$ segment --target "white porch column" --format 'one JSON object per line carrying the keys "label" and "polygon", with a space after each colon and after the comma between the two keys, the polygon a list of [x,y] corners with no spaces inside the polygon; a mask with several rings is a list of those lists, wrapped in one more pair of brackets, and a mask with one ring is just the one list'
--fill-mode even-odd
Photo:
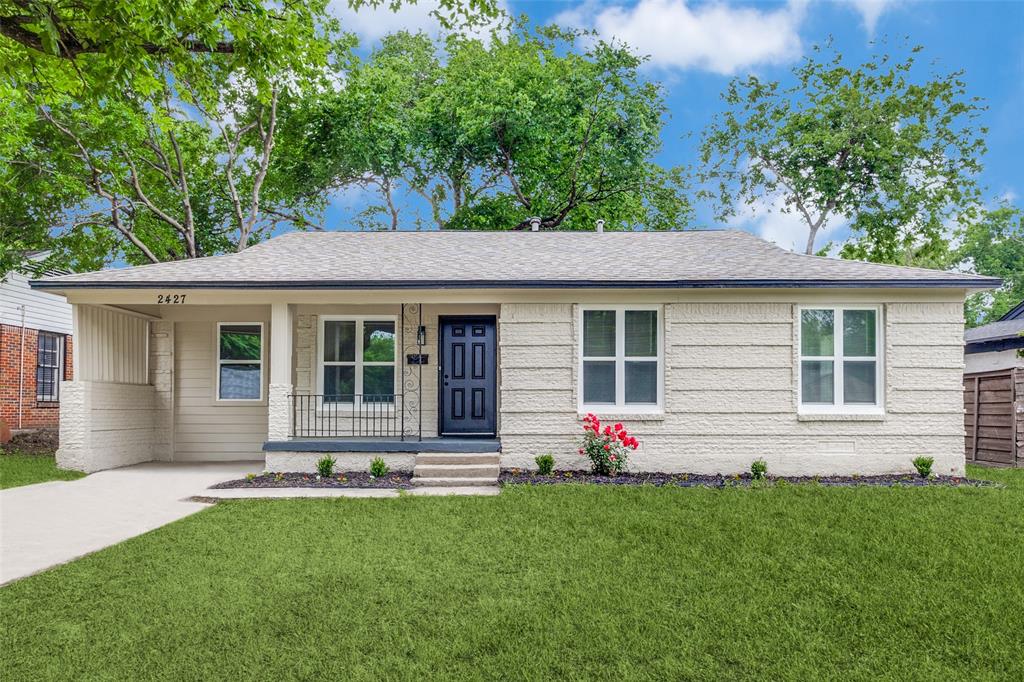
{"label": "white porch column", "polygon": [[293,353],[293,328],[294,310],[292,305],[285,303],[272,303],[270,334],[270,376],[268,392],[268,441],[287,440],[291,433],[291,406],[289,396],[293,392],[292,375]]}

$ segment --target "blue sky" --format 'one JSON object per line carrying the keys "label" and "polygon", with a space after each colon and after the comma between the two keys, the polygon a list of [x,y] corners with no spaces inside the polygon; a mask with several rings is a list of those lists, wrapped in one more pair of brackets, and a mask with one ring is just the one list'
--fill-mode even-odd
{"label": "blue sky", "polygon": [[[852,62],[860,63],[872,53],[872,42],[883,38],[891,44],[921,45],[926,49],[920,56],[925,68],[945,72],[963,69],[970,93],[985,99],[989,107],[981,122],[990,128],[983,183],[989,204],[1005,196],[1020,202],[1024,188],[1024,2],[860,0],[766,2],[659,0],[629,2],[505,0],[506,12],[527,15],[534,23],[559,23],[597,30],[602,37],[623,40],[638,53],[651,56],[644,75],[663,84],[670,114],[663,132],[663,150],[658,160],[668,166],[696,161],[696,137],[721,106],[719,95],[732,77],[755,73],[760,77],[785,80],[792,66],[815,45],[832,36],[835,46]],[[387,32],[400,29],[440,32],[430,13],[434,0],[422,0],[393,14],[380,10],[351,14],[337,3],[345,27],[358,33],[366,46]],[[787,248],[801,244],[807,234],[795,218],[762,209],[755,215],[746,214],[733,225],[761,235]],[[345,229],[348,219],[364,200],[351,194],[334,199],[325,224],[332,229]],[[698,224],[718,227],[708,206],[698,205]],[[842,224],[833,224],[825,239],[841,240],[847,236]]]}

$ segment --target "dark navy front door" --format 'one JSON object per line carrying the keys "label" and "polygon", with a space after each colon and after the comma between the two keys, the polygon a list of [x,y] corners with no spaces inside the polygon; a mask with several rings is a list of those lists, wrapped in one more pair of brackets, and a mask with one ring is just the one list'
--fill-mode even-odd
{"label": "dark navy front door", "polygon": [[496,323],[494,317],[440,317],[440,375],[439,418],[441,435],[469,435],[492,436],[496,435]]}

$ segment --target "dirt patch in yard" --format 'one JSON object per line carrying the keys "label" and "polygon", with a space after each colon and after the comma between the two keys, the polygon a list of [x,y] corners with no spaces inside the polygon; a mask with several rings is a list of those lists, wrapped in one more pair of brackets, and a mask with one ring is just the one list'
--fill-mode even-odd
{"label": "dirt patch in yard", "polygon": [[340,472],[328,478],[309,473],[269,473],[223,482],[210,487],[214,489],[247,488],[366,488],[408,489],[412,488],[412,474],[408,472],[393,472],[381,477],[374,477],[366,472]]}
{"label": "dirt patch in yard", "polygon": [[54,429],[41,429],[36,431],[25,432],[14,435],[8,443],[0,446],[0,454],[47,455],[54,455],[59,445],[58,431]]}
{"label": "dirt patch in yard", "polygon": [[755,481],[750,474],[728,475],[671,474],[651,472],[625,473],[615,476],[602,476],[583,471],[555,471],[548,475],[540,475],[534,471],[513,469],[508,469],[500,472],[499,484],[555,485],[564,484],[587,484],[637,486],[642,485],[684,487],[707,487],[718,488],[763,485],[815,484],[838,487],[861,486],[879,486],[883,487],[906,486],[920,487],[927,486],[990,486],[999,484],[960,477],[934,476],[927,479],[911,474],[896,474],[865,476],[848,476],[786,477],[770,476],[761,481]]}

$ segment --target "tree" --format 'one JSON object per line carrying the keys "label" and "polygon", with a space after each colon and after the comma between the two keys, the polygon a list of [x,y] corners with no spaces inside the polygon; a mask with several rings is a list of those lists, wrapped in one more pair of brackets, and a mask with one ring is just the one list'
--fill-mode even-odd
{"label": "tree", "polygon": [[843,255],[881,262],[907,263],[915,255],[928,258],[945,251],[944,224],[969,215],[979,195],[974,176],[980,171],[986,130],[975,122],[984,108],[977,98],[969,98],[960,71],[920,81],[913,76],[917,47],[902,62],[883,56],[850,69],[838,52],[828,59],[811,56],[793,69],[795,84],[787,87],[753,77],[733,80],[722,97],[728,106],[704,132],[701,148],[702,180],[708,183],[721,219],[735,215],[739,204],[755,205],[782,198],[782,212],[796,212],[808,231],[805,253],[814,254],[816,240],[832,219],[849,220],[855,243]]}
{"label": "tree", "polygon": [[[193,0],[175,3],[158,0],[105,0],[101,2],[73,2],[66,0],[0,0],[0,63],[6,78],[23,83],[45,84],[55,92],[97,98],[126,87],[141,90],[160,87],[169,69],[173,77],[199,81],[209,55],[221,55],[231,71],[243,71],[256,80],[274,77],[286,62],[291,68],[300,68],[314,39],[329,36],[334,23],[326,12],[326,0],[276,3],[257,0]],[[439,0],[435,14],[444,26],[452,27],[460,20],[470,23],[496,14],[495,0]],[[385,5],[397,10],[403,0],[346,0],[350,8]]]}
{"label": "tree", "polygon": [[597,219],[605,219],[610,229],[675,229],[686,225],[692,213],[684,194],[685,176],[681,169],[662,169],[652,159],[659,150],[664,107],[661,88],[639,77],[641,60],[624,48],[598,42],[583,52],[576,48],[577,34],[550,28],[531,33],[518,24],[485,40],[453,35],[440,50],[423,35],[392,35],[367,61],[353,64],[343,91],[327,94],[313,107],[297,113],[287,135],[302,161],[291,165],[295,182],[306,182],[315,192],[357,185],[375,190],[382,201],[359,217],[370,227],[397,229],[402,208],[396,198],[416,197],[439,229],[526,229],[532,216],[540,217],[542,229],[593,229]]}
{"label": "tree", "polygon": [[994,209],[984,211],[979,219],[967,226],[961,234],[962,242],[954,251],[951,265],[981,274],[1002,278],[1003,286],[994,292],[982,292],[968,297],[965,303],[965,319],[968,326],[976,326],[995,321],[1024,299],[1024,211],[1006,202]]}
{"label": "tree", "polygon": [[[272,164],[281,112],[287,102],[333,86],[336,67],[354,43],[348,36],[338,39],[337,24],[326,12],[326,0],[303,3],[219,2],[163,3],[114,0],[92,7],[79,3],[0,0],[0,98],[8,104],[0,143],[0,273],[21,265],[26,249],[52,249],[51,267],[92,268],[118,259],[137,264],[245,249],[279,224],[306,227],[303,199],[273,173]],[[474,11],[493,12],[491,0],[443,0],[440,10],[448,16]],[[373,0],[350,0],[354,7],[378,3]]]}

